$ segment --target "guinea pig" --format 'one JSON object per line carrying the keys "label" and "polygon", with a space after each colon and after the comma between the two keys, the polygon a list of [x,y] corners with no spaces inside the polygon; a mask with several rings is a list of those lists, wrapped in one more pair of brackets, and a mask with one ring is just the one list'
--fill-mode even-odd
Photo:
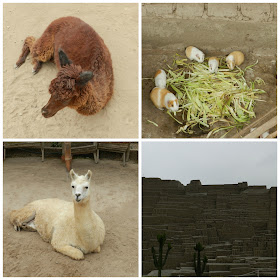
{"label": "guinea pig", "polygon": [[227,65],[230,70],[232,70],[236,67],[234,66],[240,66],[244,61],[244,54],[240,51],[234,51],[230,53],[226,58]]}
{"label": "guinea pig", "polygon": [[201,63],[204,61],[204,57],[205,57],[204,53],[197,48],[192,46],[188,46],[186,49],[186,54],[187,58],[191,59],[189,60],[194,60]]}
{"label": "guinea pig", "polygon": [[155,77],[155,86],[161,88],[166,88],[166,74],[164,70],[160,69],[155,73],[154,79]]}
{"label": "guinea pig", "polygon": [[179,107],[179,103],[178,100],[175,95],[164,88],[155,87],[151,92],[150,95],[150,97],[154,105],[159,109],[163,110],[163,108],[165,108],[173,112],[178,111]]}
{"label": "guinea pig", "polygon": [[219,59],[216,57],[210,57],[208,61],[209,71],[211,73],[217,73],[219,65]]}

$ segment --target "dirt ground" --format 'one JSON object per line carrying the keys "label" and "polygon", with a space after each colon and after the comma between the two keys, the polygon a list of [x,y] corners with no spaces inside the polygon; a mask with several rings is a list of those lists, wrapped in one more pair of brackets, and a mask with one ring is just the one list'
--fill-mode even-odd
{"label": "dirt ground", "polygon": [[[262,116],[276,106],[276,86],[277,82],[276,71],[276,24],[272,23],[246,22],[238,22],[209,19],[195,19],[191,21],[187,20],[158,18],[144,18],[142,22],[142,38],[143,42],[142,47],[142,78],[152,78],[158,69],[166,69],[168,64],[172,64],[173,60],[173,56],[177,53],[183,56],[185,55],[185,47],[189,45],[193,45],[204,51],[206,57],[229,54],[232,50],[242,50],[245,54],[245,62],[241,67],[243,70],[246,66],[254,64],[258,60],[259,63],[254,67],[254,71],[249,70],[245,77],[247,82],[259,77],[265,81],[266,85],[258,87],[267,91],[261,97],[266,102],[258,102],[255,107],[256,118],[251,120],[254,121]],[[163,111],[158,110],[152,103],[149,97],[150,92],[154,86],[154,81],[150,79],[142,79],[142,137],[147,138],[178,138],[199,137],[203,138],[207,136],[207,132],[203,133],[199,130],[192,136],[183,133],[175,134],[180,126]],[[226,135],[230,139],[237,131],[235,129]],[[158,123],[158,128],[147,121],[148,120]],[[221,131],[221,134],[217,133],[215,137],[220,137],[225,133]]]}
{"label": "dirt ground", "polygon": [[[5,138],[131,138],[138,138],[138,4],[67,4],[4,4],[3,12],[4,16],[4,63],[3,67],[4,75],[3,81],[4,85],[4,115],[3,134]],[[44,64],[39,73],[34,76],[31,71],[32,67],[30,55],[25,63],[18,69],[14,69],[14,65],[20,54],[25,38],[31,35],[38,39],[53,20],[63,16],[77,16],[94,28],[104,41],[111,53],[113,63],[115,82],[115,90],[112,98],[102,111],[92,116],[84,116],[69,108],[65,108],[49,119],[45,119],[41,113],[41,108],[46,105],[49,99],[48,87],[52,79],[56,77],[57,70],[54,64],[50,62]]]}
{"label": "dirt ground", "polygon": [[93,171],[92,194],[92,207],[103,220],[106,228],[105,241],[100,254],[91,254],[85,255],[85,260],[77,261],[54,251],[51,245],[43,241],[37,232],[29,232],[25,231],[15,232],[8,219],[8,214],[11,210],[20,208],[29,202],[39,199],[55,197],[66,200],[71,202],[70,180],[63,163],[56,159],[46,159],[44,163],[38,158],[7,158],[4,163],[4,194],[3,227],[4,258],[3,265],[3,274],[7,277],[60,277],[99,276],[105,277],[114,276],[121,277],[138,275],[138,165],[130,161],[125,168],[121,165],[121,161],[113,160],[102,160],[96,165],[92,159],[73,159],[73,168],[79,174],[84,174],[89,169]]}

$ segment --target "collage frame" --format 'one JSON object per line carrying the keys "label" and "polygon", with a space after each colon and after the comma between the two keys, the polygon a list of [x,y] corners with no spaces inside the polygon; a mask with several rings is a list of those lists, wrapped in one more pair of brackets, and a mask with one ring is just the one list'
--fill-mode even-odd
{"label": "collage frame", "polygon": [[[76,1],[42,1],[8,1],[1,0],[1,11],[2,19],[1,38],[2,42],[1,55],[2,56],[1,65],[2,73],[0,81],[2,85],[2,97],[0,117],[1,119],[1,131],[0,135],[2,143],[2,158],[4,155],[4,150],[3,146],[4,142],[27,142],[31,140],[35,142],[45,141],[46,142],[54,142],[58,141],[63,142],[92,142],[96,141],[103,142],[138,142],[138,276],[128,278],[135,279],[143,277],[142,274],[142,197],[142,168],[143,160],[142,156],[143,148],[143,144],[148,143],[190,143],[229,143],[272,143],[276,144],[277,154],[277,175],[280,170],[280,166],[278,163],[280,156],[278,139],[263,139],[259,140],[253,139],[215,139],[173,138],[143,138],[142,123],[142,5],[146,3],[151,3],[155,4],[160,3],[180,3],[184,4],[197,3],[223,3],[225,4],[232,3],[232,1],[211,1],[213,0],[203,1],[199,0],[195,1],[184,0],[170,1],[164,0],[160,1],[156,0],[131,0],[133,1],[113,0],[100,1],[94,0],[89,1],[85,0],[80,3]],[[138,4],[138,50],[137,54],[138,58],[138,82],[137,86],[138,94],[138,137],[120,138],[70,138],[66,137],[58,138],[49,137],[43,138],[26,138],[8,137],[4,138],[4,78],[5,65],[4,48],[4,4],[32,4],[36,3],[43,4],[114,4]],[[277,5],[277,0],[265,1],[241,1],[239,0],[234,3],[273,3]],[[4,164],[2,160],[1,165],[1,169],[2,195],[4,186]],[[2,217],[1,222],[1,240],[3,245],[3,226],[4,222]],[[3,218],[4,197],[3,194],[0,205]],[[4,277],[3,259],[1,257],[1,275]],[[277,222],[277,238],[280,231]],[[280,37],[277,30],[277,45]],[[3,246],[1,246],[1,252],[3,257],[4,251]],[[277,6],[277,17],[279,17],[279,9]],[[277,253],[279,256],[279,247],[277,244]],[[277,56],[279,55],[279,48],[277,48]],[[280,83],[277,80],[277,89]],[[279,192],[276,199],[279,201]],[[277,211],[277,221],[278,223],[278,209]],[[276,268],[279,269],[279,261]],[[94,277],[102,279],[105,277]],[[280,121],[277,115],[277,122]],[[277,28],[279,26],[277,18]],[[277,76],[278,70],[275,71]],[[279,109],[278,103],[276,108]],[[118,276],[118,279],[123,278]],[[43,26],[39,28],[42,30]],[[277,177],[277,184],[279,183]],[[223,277],[229,279],[229,277]],[[278,60],[277,57],[276,65]]]}

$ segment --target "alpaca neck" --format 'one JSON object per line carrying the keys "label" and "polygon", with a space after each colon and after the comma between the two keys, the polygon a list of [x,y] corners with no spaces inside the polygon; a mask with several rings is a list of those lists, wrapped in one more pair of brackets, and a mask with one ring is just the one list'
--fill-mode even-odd
{"label": "alpaca neck", "polygon": [[[91,225],[94,218],[94,216],[93,216],[90,204],[90,199],[84,202],[80,203],[78,203],[74,202],[74,214],[76,229],[76,231],[81,232],[81,233],[86,230],[90,230],[90,225]],[[90,223],[89,221],[90,219]]]}

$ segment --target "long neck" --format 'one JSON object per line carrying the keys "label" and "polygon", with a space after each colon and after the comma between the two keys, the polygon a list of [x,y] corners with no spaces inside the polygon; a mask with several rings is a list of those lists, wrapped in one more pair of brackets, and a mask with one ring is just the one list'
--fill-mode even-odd
{"label": "long neck", "polygon": [[93,219],[95,217],[93,217],[91,208],[90,203],[90,197],[87,201],[79,203],[74,202],[74,215],[75,219],[76,229],[81,230],[81,231],[87,228],[88,228],[88,221]]}

